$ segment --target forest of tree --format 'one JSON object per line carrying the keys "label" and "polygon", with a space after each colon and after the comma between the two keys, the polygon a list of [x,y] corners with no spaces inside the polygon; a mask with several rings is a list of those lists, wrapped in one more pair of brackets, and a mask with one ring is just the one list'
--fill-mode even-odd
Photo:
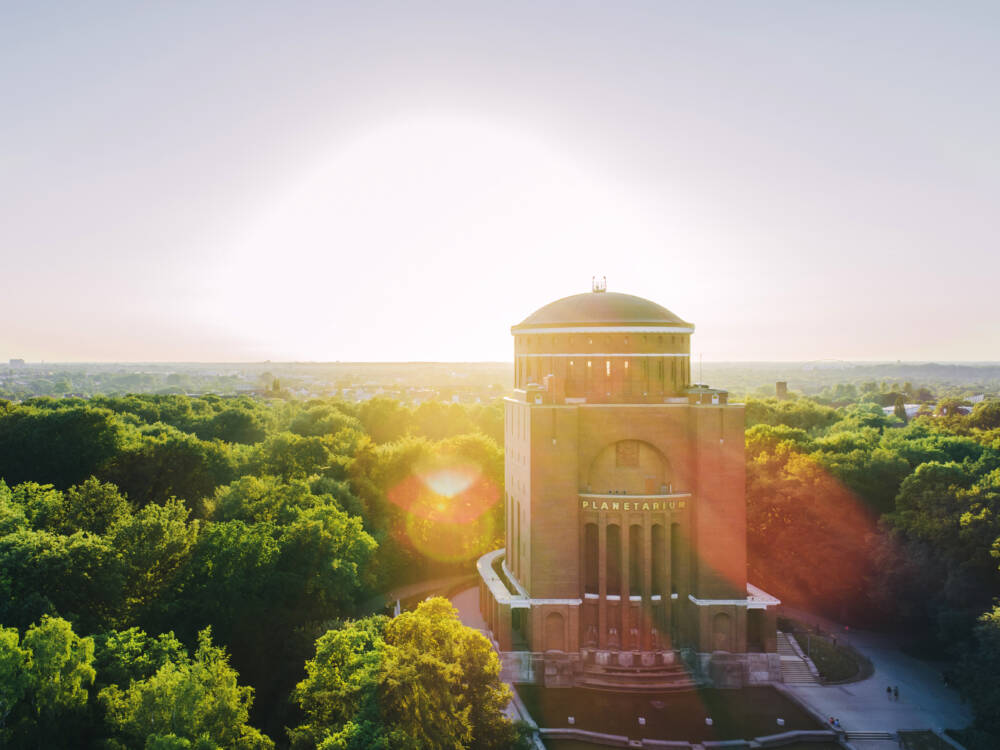
{"label": "forest of tree", "polygon": [[890,629],[919,637],[910,647],[919,654],[955,663],[949,676],[976,711],[976,724],[962,736],[970,747],[996,747],[1000,733],[1000,688],[995,677],[1000,669],[1000,560],[1000,401],[982,401],[965,416],[957,410],[958,400],[945,398],[908,423],[894,415],[887,416],[876,402],[866,401],[835,409],[807,399],[746,401],[746,439],[749,571],[751,580],[790,603],[853,625]]}
{"label": "forest of tree", "polygon": [[[7,747],[211,748],[322,747],[425,747],[419,736],[406,743],[414,716],[385,711],[384,690],[405,690],[438,722],[426,730],[457,747],[498,748],[516,745],[516,728],[499,714],[507,696],[498,680],[499,662],[485,638],[461,625],[446,601],[439,600],[396,620],[370,619],[366,601],[398,584],[468,570],[473,559],[502,543],[502,409],[430,402],[413,409],[379,398],[358,405],[332,401],[299,402],[165,395],[0,402],[0,745]],[[313,673],[327,659],[344,659],[359,670],[339,694],[316,689]],[[453,491],[439,495],[432,486],[441,473],[461,479]],[[457,700],[458,686],[471,684],[479,691]],[[403,686],[386,683],[387,670],[402,676]]]}
{"label": "forest of tree", "polygon": [[[446,600],[433,600],[400,618],[388,619],[365,608],[374,595],[403,583],[469,571],[478,555],[503,544],[503,405],[464,405],[432,402],[410,407],[382,397],[358,403],[170,395],[0,401],[0,744],[11,747],[62,746],[124,748],[329,748],[454,746],[484,748],[517,746],[520,731],[499,715],[507,695],[497,679],[497,658],[483,637],[462,627]],[[883,411],[881,400],[858,393],[849,405],[834,407],[806,398],[746,400],[749,579],[788,602],[853,624],[918,633],[917,648],[953,659],[953,679],[976,710],[976,725],[964,738],[985,747],[1000,735],[1000,607],[1000,401],[983,401],[965,416],[947,399],[908,423]],[[397,709],[399,691],[428,718],[415,727],[413,712]]]}

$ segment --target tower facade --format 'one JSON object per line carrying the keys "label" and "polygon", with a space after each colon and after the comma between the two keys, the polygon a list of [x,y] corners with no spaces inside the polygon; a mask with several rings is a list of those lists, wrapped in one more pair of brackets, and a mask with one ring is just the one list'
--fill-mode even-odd
{"label": "tower facade", "polygon": [[506,546],[480,560],[482,610],[501,651],[526,655],[519,663],[523,678],[538,682],[541,664],[556,684],[573,684],[613,667],[619,679],[633,668],[637,676],[675,667],[679,650],[686,649],[708,676],[712,661],[730,663],[728,682],[748,682],[747,660],[731,656],[775,651],[774,599],[747,584],[743,405],[728,404],[728,393],[691,382],[690,341],[695,326],[647,299],[596,289],[552,302],[514,326],[515,388],[505,407],[505,462]]}

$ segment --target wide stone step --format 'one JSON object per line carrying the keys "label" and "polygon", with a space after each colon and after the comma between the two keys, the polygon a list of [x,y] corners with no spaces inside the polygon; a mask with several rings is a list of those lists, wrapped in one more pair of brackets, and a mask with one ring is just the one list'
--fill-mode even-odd
{"label": "wide stone step", "polygon": [[583,664],[583,671],[592,674],[622,674],[635,675],[639,674],[660,675],[686,675],[688,672],[687,667],[682,664],[672,664],[668,666],[663,665],[647,667],[624,667],[608,664]]}
{"label": "wide stone step", "polygon": [[688,678],[673,680],[641,680],[629,679],[623,676],[608,675],[603,677],[591,676],[584,676],[577,682],[578,686],[590,689],[620,692],[661,693],[668,692],[679,692],[693,690],[698,687],[698,683]]}
{"label": "wide stone step", "polygon": [[860,740],[896,740],[898,736],[894,733],[881,731],[851,731],[846,734],[847,741]]}
{"label": "wide stone step", "polygon": [[782,674],[782,683],[787,684],[814,685],[818,684],[812,675],[790,675]]}
{"label": "wide stone step", "polygon": [[791,643],[791,636],[784,632],[778,630],[777,637],[777,653],[783,656],[793,656],[798,657],[798,653]]}

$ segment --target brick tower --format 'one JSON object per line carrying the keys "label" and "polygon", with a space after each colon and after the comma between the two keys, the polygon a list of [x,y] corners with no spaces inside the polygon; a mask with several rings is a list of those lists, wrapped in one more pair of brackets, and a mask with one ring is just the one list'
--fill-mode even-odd
{"label": "brick tower", "polygon": [[691,674],[723,685],[775,679],[767,654],[775,652],[774,598],[747,584],[743,405],[729,404],[726,392],[690,382],[690,342],[694,326],[649,300],[608,291],[596,284],[591,293],[571,296],[546,305],[512,328],[515,341],[515,396],[506,400],[505,432],[506,547],[480,559],[482,611],[515,679],[542,681],[555,685],[648,683],[652,687],[677,682],[678,654],[683,648]]}

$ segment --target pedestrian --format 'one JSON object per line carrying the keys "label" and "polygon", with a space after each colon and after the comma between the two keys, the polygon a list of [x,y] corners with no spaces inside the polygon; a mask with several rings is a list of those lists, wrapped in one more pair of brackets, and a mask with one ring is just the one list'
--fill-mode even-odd
{"label": "pedestrian", "polygon": [[895,701],[899,701],[899,690],[898,686],[895,686],[893,690],[893,696]]}
{"label": "pedestrian", "polygon": [[887,699],[891,701],[893,696],[892,688],[891,686],[887,686],[886,690],[887,694]]}

